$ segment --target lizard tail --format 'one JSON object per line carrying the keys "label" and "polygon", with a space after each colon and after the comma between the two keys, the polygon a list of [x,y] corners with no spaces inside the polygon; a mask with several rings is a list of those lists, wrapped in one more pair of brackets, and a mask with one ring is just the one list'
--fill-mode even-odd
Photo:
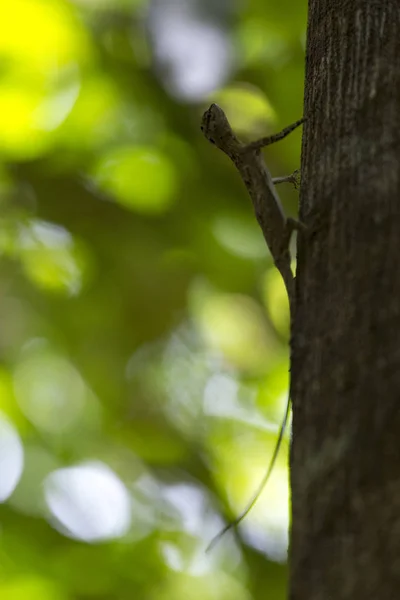
{"label": "lizard tail", "polygon": [[279,432],[278,438],[269,466],[252,499],[242,513],[237,518],[226,525],[211,541],[206,550],[206,552],[211,551],[223,536],[230,530],[238,525],[247,515],[256,503],[268,481],[272,471],[278,455],[287,424],[290,410],[290,395],[289,395],[286,406],[285,413]]}

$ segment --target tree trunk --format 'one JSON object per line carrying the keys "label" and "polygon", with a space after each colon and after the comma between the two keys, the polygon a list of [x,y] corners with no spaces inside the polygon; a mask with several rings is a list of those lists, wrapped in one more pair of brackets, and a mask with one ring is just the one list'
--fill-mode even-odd
{"label": "tree trunk", "polygon": [[301,218],[309,228],[309,235],[299,239],[297,282],[297,309],[293,333],[292,356],[293,439],[291,452],[292,520],[290,559],[290,600],[391,600],[400,597],[400,179],[400,2],[392,0],[309,0],[305,109],[306,121],[302,158]]}

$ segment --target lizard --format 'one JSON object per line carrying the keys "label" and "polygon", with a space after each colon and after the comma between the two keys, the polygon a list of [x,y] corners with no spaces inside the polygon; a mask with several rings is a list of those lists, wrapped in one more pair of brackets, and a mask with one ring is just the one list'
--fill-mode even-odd
{"label": "lizard", "polygon": [[[300,119],[280,132],[247,144],[240,141],[234,133],[222,108],[213,103],[203,115],[201,123],[201,129],[206,138],[218,148],[227,154],[237,168],[251,198],[255,214],[276,267],[281,274],[288,296],[290,315],[290,322],[292,327],[295,310],[295,282],[291,267],[291,259],[289,247],[291,234],[295,230],[304,230],[305,226],[298,221],[285,215],[281,202],[275,188],[275,183],[290,182],[297,184],[297,171],[288,177],[272,178],[261,152],[262,148],[284,138],[304,122],[304,118]],[[284,416],[280,428],[277,442],[267,470],[257,490],[249,504],[237,518],[225,526],[210,543],[207,550],[211,549],[226,532],[240,523],[251,510],[268,481],[276,460],[286,428],[290,409],[290,393],[289,393]]]}

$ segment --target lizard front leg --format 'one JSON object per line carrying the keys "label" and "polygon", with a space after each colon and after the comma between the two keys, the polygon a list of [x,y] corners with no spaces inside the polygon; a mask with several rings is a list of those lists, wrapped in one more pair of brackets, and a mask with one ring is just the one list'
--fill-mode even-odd
{"label": "lizard front leg", "polygon": [[296,169],[292,174],[287,176],[271,178],[274,185],[276,185],[282,183],[289,183],[293,184],[294,188],[297,190],[300,184],[300,169]]}

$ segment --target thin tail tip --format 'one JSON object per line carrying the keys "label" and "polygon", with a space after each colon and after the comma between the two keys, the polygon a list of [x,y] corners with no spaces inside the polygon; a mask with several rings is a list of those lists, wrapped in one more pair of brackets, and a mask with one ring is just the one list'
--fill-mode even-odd
{"label": "thin tail tip", "polygon": [[219,542],[226,533],[236,526],[236,522],[231,522],[222,529],[218,534],[213,537],[206,548],[206,552],[207,554],[211,552]]}

